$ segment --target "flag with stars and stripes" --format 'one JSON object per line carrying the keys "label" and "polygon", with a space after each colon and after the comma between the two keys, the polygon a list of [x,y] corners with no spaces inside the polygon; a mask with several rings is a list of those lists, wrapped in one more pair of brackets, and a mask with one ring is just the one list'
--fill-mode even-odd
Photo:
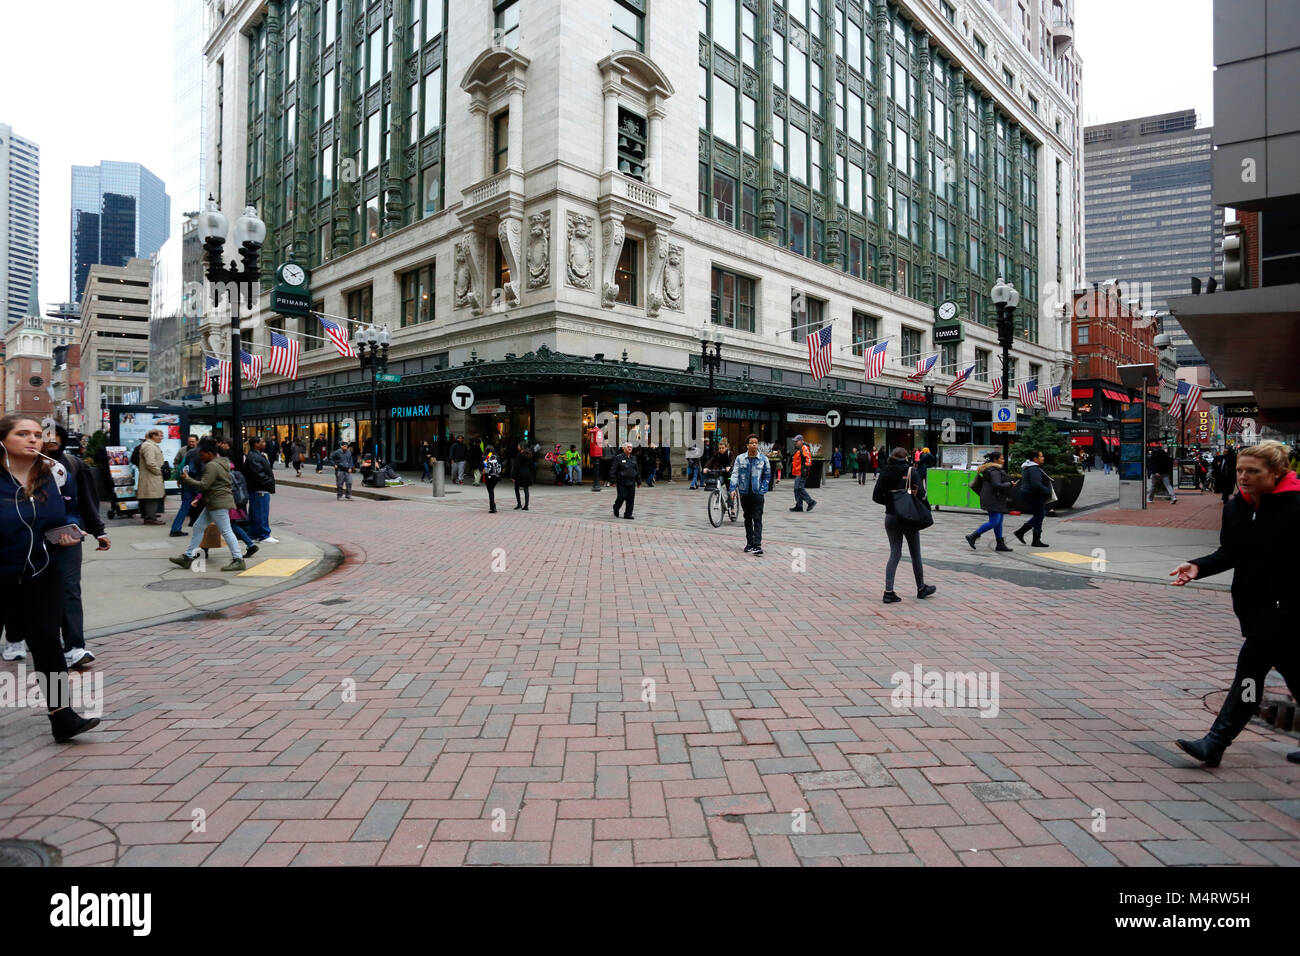
{"label": "flag with stars and stripes", "polygon": [[298,361],[300,349],[300,345],[298,341],[272,330],[270,334],[270,343],[271,349],[269,362],[267,367],[270,372],[282,375],[294,380],[298,377]]}
{"label": "flag with stars and stripes", "polygon": [[948,386],[946,391],[948,396],[954,396],[966,382],[975,369],[975,364],[959,372],[953,382]]}
{"label": "flag with stars and stripes", "polygon": [[1002,387],[1003,378],[999,376],[993,379],[991,383],[991,388],[987,398],[991,399],[1000,398]]}
{"label": "flag with stars and stripes", "polygon": [[[231,363],[227,360],[219,360],[210,356],[205,356],[205,368],[204,372],[205,384],[205,389],[210,392],[214,391],[218,394],[229,394],[231,389]],[[217,384],[213,385],[216,378]]]}
{"label": "flag with stars and stripes", "polygon": [[918,360],[916,364],[916,370],[911,374],[907,376],[907,380],[915,383],[919,382],[925,378],[933,368],[937,361],[938,352],[925,358]]}
{"label": "flag with stars and stripes", "polygon": [[807,337],[810,371],[814,378],[820,379],[830,373],[832,361],[832,326],[826,326],[811,333]]}
{"label": "flag with stars and stripes", "polygon": [[327,336],[334,345],[342,357],[355,357],[356,353],[348,341],[346,329],[338,323],[323,316],[317,316]]}
{"label": "flag with stars and stripes", "polygon": [[1177,390],[1168,410],[1170,415],[1174,417],[1181,417],[1184,421],[1189,417],[1196,403],[1200,399],[1201,390],[1199,386],[1185,380],[1179,380]]}
{"label": "flag with stars and stripes", "polygon": [[1038,393],[1037,382],[1037,378],[1032,378],[1017,385],[1017,392],[1020,403],[1028,409],[1032,410],[1036,403]]}
{"label": "flag with stars and stripes", "polygon": [[1061,399],[1062,385],[1056,385],[1046,390],[1045,395],[1044,403],[1046,411],[1059,411],[1061,407]]}
{"label": "flag with stars and stripes", "polygon": [[243,376],[249,383],[251,387],[255,388],[259,385],[262,372],[263,361],[261,355],[252,355],[241,349],[240,354],[241,367]]}
{"label": "flag with stars and stripes", "polygon": [[881,375],[885,364],[888,340],[877,344],[868,351],[865,366],[865,381],[869,382]]}

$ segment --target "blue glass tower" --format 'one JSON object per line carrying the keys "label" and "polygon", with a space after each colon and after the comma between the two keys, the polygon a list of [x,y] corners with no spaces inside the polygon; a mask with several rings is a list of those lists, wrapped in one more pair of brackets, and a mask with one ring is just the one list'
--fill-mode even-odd
{"label": "blue glass tower", "polygon": [[90,266],[96,264],[122,266],[132,257],[148,257],[157,252],[170,234],[170,199],[161,180],[140,164],[105,161],[96,166],[72,166],[72,187],[70,254],[70,301],[79,302]]}

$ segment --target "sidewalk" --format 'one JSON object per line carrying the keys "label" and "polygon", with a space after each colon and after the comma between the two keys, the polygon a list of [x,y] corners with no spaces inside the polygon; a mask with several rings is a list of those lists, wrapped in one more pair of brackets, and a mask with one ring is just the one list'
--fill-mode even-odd
{"label": "sidewalk", "polygon": [[341,556],[334,546],[320,544],[302,535],[291,519],[278,520],[274,503],[272,509],[273,535],[280,543],[260,545],[257,555],[247,560],[248,570],[241,573],[223,573],[218,569],[230,559],[226,547],[212,550],[205,571],[182,570],[166,560],[181,553],[188,544],[188,538],[170,538],[168,534],[177,500],[169,497],[166,527],[145,527],[137,519],[120,519],[104,522],[113,547],[108,552],[96,552],[93,538],[83,544],[83,594],[88,638],[99,638],[125,630],[180,620],[271,595],[323,575],[339,565]]}

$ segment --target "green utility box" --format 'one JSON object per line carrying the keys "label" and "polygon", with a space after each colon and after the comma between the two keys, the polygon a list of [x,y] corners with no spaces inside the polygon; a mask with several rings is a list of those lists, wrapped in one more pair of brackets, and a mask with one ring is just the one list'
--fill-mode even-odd
{"label": "green utility box", "polygon": [[970,490],[969,486],[976,476],[979,465],[983,463],[985,454],[993,450],[997,450],[997,446],[969,445],[943,445],[939,450],[940,467],[931,468],[927,474],[927,497],[931,504],[940,508],[980,510],[979,496]]}

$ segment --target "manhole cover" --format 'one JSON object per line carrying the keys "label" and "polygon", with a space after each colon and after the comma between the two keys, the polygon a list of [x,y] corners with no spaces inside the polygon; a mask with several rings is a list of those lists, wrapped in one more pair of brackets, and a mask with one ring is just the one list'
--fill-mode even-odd
{"label": "manhole cover", "polygon": [[12,839],[14,840],[0,840],[0,867],[54,867],[61,865],[61,854],[56,848],[36,841]]}
{"label": "manhole cover", "polygon": [[222,580],[196,577],[192,579],[168,580],[153,582],[145,585],[145,589],[169,592],[181,592],[193,590],[207,590],[222,587],[226,583]]}
{"label": "manhole cover", "polygon": [[1101,536],[1102,533],[1082,530],[1059,530],[1055,533],[1063,535],[1088,536]]}

